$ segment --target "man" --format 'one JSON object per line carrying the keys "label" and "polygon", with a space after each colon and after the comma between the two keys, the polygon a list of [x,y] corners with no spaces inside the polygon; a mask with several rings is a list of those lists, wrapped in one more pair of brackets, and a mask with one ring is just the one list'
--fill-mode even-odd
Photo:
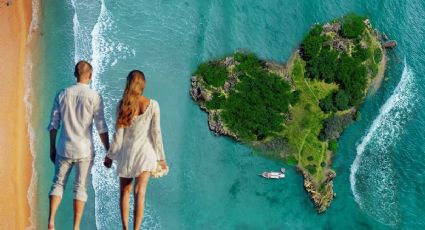
{"label": "man", "polygon": [[[56,212],[61,200],[68,177],[73,167],[75,167],[74,196],[74,229],[79,229],[80,222],[87,196],[87,180],[93,163],[94,155],[92,132],[93,119],[102,142],[107,151],[109,147],[108,129],[104,116],[104,108],[102,98],[96,91],[89,88],[89,84],[92,76],[92,67],[87,61],[81,61],[76,64],[74,74],[77,80],[76,84],[60,91],[55,97],[51,114],[51,119],[48,129],[50,133],[50,160],[55,163],[55,174],[50,193],[50,205],[48,225],[48,229],[54,229],[54,223]],[[56,143],[57,130],[62,122],[62,127],[57,146]]]}

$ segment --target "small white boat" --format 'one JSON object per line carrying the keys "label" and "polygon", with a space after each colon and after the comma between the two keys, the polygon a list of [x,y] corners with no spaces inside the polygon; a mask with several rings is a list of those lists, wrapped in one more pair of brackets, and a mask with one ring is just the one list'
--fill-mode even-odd
{"label": "small white boat", "polygon": [[264,177],[262,178],[271,179],[281,179],[285,177],[285,168],[281,168],[280,172],[272,172],[274,171],[268,172],[264,172],[258,175],[260,176]]}

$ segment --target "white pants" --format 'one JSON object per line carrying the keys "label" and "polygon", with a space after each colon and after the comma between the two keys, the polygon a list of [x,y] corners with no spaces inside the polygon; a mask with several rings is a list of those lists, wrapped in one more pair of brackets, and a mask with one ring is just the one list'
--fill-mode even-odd
{"label": "white pants", "polygon": [[53,179],[53,184],[50,191],[49,195],[53,195],[62,197],[69,175],[73,167],[75,166],[75,173],[74,190],[73,188],[74,195],[74,199],[83,201],[84,203],[87,199],[87,180],[91,170],[93,163],[93,157],[89,157],[75,160],[77,159],[66,158],[61,156],[57,154],[55,161],[55,175]]}

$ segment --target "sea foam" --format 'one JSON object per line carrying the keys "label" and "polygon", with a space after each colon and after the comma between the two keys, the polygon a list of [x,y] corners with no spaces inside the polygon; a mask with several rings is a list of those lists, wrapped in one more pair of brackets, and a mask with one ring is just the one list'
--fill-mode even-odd
{"label": "sea foam", "polygon": [[[121,59],[128,57],[135,56],[136,52],[120,41],[114,40],[111,36],[115,28],[111,13],[108,10],[103,0],[100,1],[100,12],[95,24],[91,27],[80,22],[78,15],[79,10],[75,0],[71,0],[74,11],[73,23],[74,39],[75,61],[82,60],[90,60],[93,67],[93,72],[92,87],[104,96],[105,106],[105,116],[111,128],[113,123],[111,111],[115,111],[111,96],[105,91],[105,83],[100,77],[108,68],[114,65]],[[104,152],[103,147],[98,138],[95,138],[95,149],[96,153],[94,165],[92,171],[93,180],[92,181],[95,194],[95,217],[97,229],[115,229],[121,225],[119,215],[118,196],[119,196],[117,175],[115,174],[115,170],[107,170],[103,165]],[[153,218],[152,210],[149,204],[146,204],[143,228],[150,229],[161,229],[157,220]],[[132,217],[132,211],[130,211],[130,217]],[[94,136],[98,135],[94,132]]]}
{"label": "sea foam", "polygon": [[[75,62],[82,60],[89,60],[93,67],[93,74],[92,87],[100,92],[103,90],[98,79],[99,74],[102,72],[103,68],[101,68],[102,61],[107,53],[100,49],[100,45],[99,42],[101,35],[99,31],[101,31],[100,25],[102,22],[105,26],[107,22],[104,19],[105,9],[100,9],[100,14],[93,28],[82,24],[79,19],[79,6],[75,0],[71,0],[71,4],[74,9],[73,22],[74,44],[74,58]],[[98,154],[95,158],[95,163],[92,170],[93,184],[95,194],[95,221],[97,229],[109,229],[105,226],[114,226],[118,225],[118,218],[108,218],[112,221],[106,221],[101,217],[103,213],[109,213],[103,208],[102,201],[105,198],[100,194],[109,188],[116,187],[116,184],[107,183],[103,180],[99,179],[101,172],[101,163],[99,155],[103,151],[102,147],[97,138],[95,138],[95,150]],[[109,206],[111,212],[117,217],[120,214]],[[112,202],[109,200],[104,200],[103,203]],[[97,132],[92,135],[97,137]],[[103,8],[103,1],[102,3],[102,8]]]}
{"label": "sea foam", "polygon": [[[32,174],[29,187],[27,193],[27,198],[30,209],[30,214],[29,221],[30,225],[25,228],[28,230],[36,229],[36,225],[35,221],[36,215],[36,206],[35,193],[35,189],[37,185],[37,173],[35,163],[36,158],[36,154],[34,146],[35,135],[34,130],[32,123],[32,105],[31,100],[32,92],[32,88],[33,64],[33,54],[29,48],[26,52],[25,69],[25,92],[23,100],[26,110],[25,117],[27,125],[27,132],[29,136],[29,143],[30,151],[32,158]],[[32,0],[32,11],[31,20],[27,37],[27,41],[26,45],[29,46],[33,45],[33,34],[38,28],[39,12],[40,4],[39,0]]]}
{"label": "sea foam", "polygon": [[392,154],[394,154],[394,146],[403,130],[404,125],[408,120],[416,99],[416,93],[414,85],[414,74],[411,68],[407,64],[405,59],[404,67],[400,81],[391,95],[380,109],[378,115],[356,148],[357,155],[351,166],[350,179],[351,189],[357,202],[362,210],[380,222],[387,225],[395,226],[400,222],[399,205],[398,197],[396,194],[398,187],[397,177],[392,165]]}

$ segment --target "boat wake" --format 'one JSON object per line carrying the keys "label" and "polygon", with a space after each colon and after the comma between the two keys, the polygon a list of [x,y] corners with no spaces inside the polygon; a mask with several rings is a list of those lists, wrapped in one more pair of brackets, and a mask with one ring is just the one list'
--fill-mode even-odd
{"label": "boat wake", "polygon": [[355,159],[351,166],[350,179],[351,187],[355,200],[363,211],[381,223],[391,226],[396,226],[400,223],[399,204],[398,197],[396,194],[398,187],[397,177],[392,164],[392,155],[394,150],[394,146],[403,130],[404,125],[409,118],[416,100],[416,93],[414,83],[414,73],[404,60],[404,67],[401,79],[392,94],[380,109],[379,114],[375,119],[363,138],[360,144],[358,144],[356,150],[357,154]]}

